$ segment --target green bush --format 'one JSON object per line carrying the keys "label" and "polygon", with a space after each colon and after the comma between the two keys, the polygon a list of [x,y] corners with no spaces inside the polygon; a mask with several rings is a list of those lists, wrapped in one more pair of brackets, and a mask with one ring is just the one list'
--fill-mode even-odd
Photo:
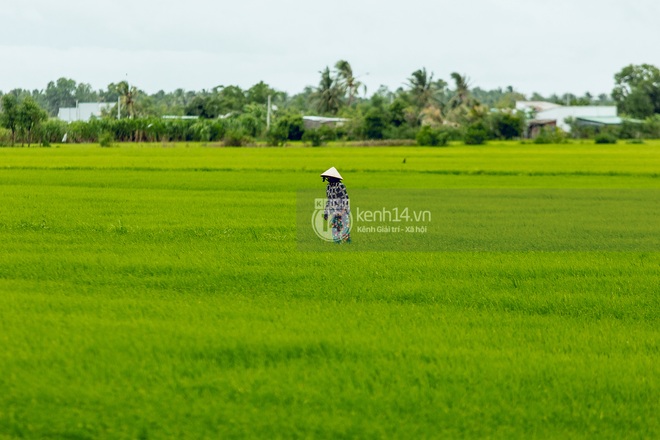
{"label": "green bush", "polygon": [[642,134],[642,124],[634,122],[627,120],[623,120],[621,125],[618,131],[618,138],[623,139],[633,139],[640,138]]}
{"label": "green bush", "polygon": [[275,130],[279,133],[285,133],[288,140],[295,141],[301,140],[305,130],[302,116],[295,114],[285,114],[277,119],[274,125]]}
{"label": "green bush", "polygon": [[0,146],[5,146],[10,145],[11,141],[11,134],[10,130],[0,127]]}
{"label": "green bush", "polygon": [[138,131],[142,125],[142,120],[136,119],[130,119],[126,118],[128,119],[113,120],[112,125],[115,139],[119,141],[130,142],[136,140],[136,135]]}
{"label": "green bush", "polygon": [[416,139],[417,130],[406,124],[397,126],[389,125],[386,127],[383,133],[385,139],[407,139],[409,140]]}
{"label": "green bush", "polygon": [[425,125],[418,131],[416,137],[416,141],[419,146],[443,146],[447,145],[449,137],[449,133],[445,131],[438,129],[433,128],[427,125]]}
{"label": "green bush", "polygon": [[[569,117],[564,121],[569,125],[570,129],[571,137],[575,139],[592,139],[597,135],[599,131],[598,127],[591,125],[579,124],[575,118]],[[538,143],[554,143],[549,140],[548,141],[540,142]]]}
{"label": "green bush", "polygon": [[240,129],[233,128],[227,130],[225,134],[223,139],[223,143],[225,146],[238,147],[242,146],[246,144],[248,140],[246,134]]}
{"label": "green bush", "polygon": [[398,96],[388,107],[389,119],[389,125],[394,127],[398,127],[403,126],[406,122],[406,108],[408,105],[404,99]]}
{"label": "green bush", "polygon": [[226,123],[222,120],[215,120],[211,121],[206,121],[209,127],[210,137],[210,141],[217,141],[222,140],[227,130]]}
{"label": "green bush", "polygon": [[211,139],[211,130],[210,125],[207,120],[201,120],[201,119],[196,122],[190,127],[193,137],[193,141],[202,142],[209,142]]}
{"label": "green bush", "polygon": [[68,124],[67,129],[67,138],[68,142],[78,143],[93,142],[97,142],[99,133],[97,129],[87,122],[79,121],[75,121]]}
{"label": "green bush", "polygon": [[58,143],[62,141],[64,135],[67,131],[67,123],[63,121],[56,119],[50,119],[42,123],[40,127],[39,127],[41,139],[42,144],[49,143]]}
{"label": "green bush", "polygon": [[383,139],[385,130],[387,123],[387,115],[384,110],[377,107],[372,107],[366,113],[363,121],[364,125],[363,129],[365,137],[368,139]]}
{"label": "green bush", "polygon": [[648,118],[641,124],[641,128],[640,130],[644,138],[651,139],[660,139],[660,113]]}
{"label": "green bush", "polygon": [[113,146],[114,138],[112,132],[108,131],[103,131],[99,136],[99,145],[106,148],[111,147]]}
{"label": "green bush", "polygon": [[558,144],[567,142],[567,135],[560,129],[556,127],[544,127],[536,138],[534,138],[534,144]]}
{"label": "green bush", "polygon": [[491,131],[492,138],[509,140],[522,137],[525,125],[524,117],[522,115],[503,112],[495,112],[489,114],[490,131]]}
{"label": "green bush", "polygon": [[275,124],[271,129],[267,131],[266,136],[266,140],[269,146],[281,146],[287,143],[288,137],[288,133],[287,126],[280,124]]}
{"label": "green bush", "polygon": [[617,142],[617,137],[612,134],[608,133],[601,133],[595,136],[595,143],[598,144],[616,144]]}
{"label": "green bush", "polygon": [[186,120],[174,119],[172,120],[167,120],[165,126],[165,130],[164,137],[168,140],[174,142],[188,141],[192,141],[193,137],[193,130],[190,128],[195,124],[196,120]]}
{"label": "green bush", "polygon": [[302,137],[303,141],[310,144],[315,147],[323,145],[324,141],[322,134],[319,129],[310,129],[305,131]]}
{"label": "green bush", "polygon": [[339,132],[337,128],[330,125],[321,125],[317,130],[321,137],[323,142],[335,141],[340,138]]}
{"label": "green bush", "polygon": [[254,115],[247,113],[243,113],[236,118],[236,121],[240,126],[243,132],[249,136],[254,137],[259,137],[265,129],[265,123],[258,119]]}
{"label": "green bush", "polygon": [[348,114],[342,115],[349,120],[340,126],[332,128],[335,134],[335,138],[350,141],[362,140],[366,139],[365,126],[363,115],[356,110]]}
{"label": "green bush", "polygon": [[145,121],[146,125],[144,131],[145,140],[148,142],[157,142],[163,140],[165,132],[165,125],[164,120],[157,118],[151,118]]}
{"label": "green bush", "polygon": [[480,145],[485,143],[488,138],[488,131],[483,123],[484,122],[477,122],[467,126],[464,136],[464,143],[467,145]]}

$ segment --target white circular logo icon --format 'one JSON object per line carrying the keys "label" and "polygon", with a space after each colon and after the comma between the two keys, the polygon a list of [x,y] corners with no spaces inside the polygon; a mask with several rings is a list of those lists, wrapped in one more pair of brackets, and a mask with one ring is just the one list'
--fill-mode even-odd
{"label": "white circular logo icon", "polygon": [[350,231],[352,222],[352,216],[349,209],[348,213],[344,212],[341,214],[331,214],[326,218],[324,218],[325,208],[325,204],[318,201],[315,206],[316,208],[312,214],[311,219],[312,228],[318,237],[327,242],[337,242],[341,241],[350,235]]}

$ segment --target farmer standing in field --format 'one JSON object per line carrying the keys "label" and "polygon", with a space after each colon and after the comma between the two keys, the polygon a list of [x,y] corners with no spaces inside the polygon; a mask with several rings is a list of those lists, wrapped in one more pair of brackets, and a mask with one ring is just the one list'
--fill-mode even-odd
{"label": "farmer standing in field", "polygon": [[342,182],[342,177],[335,167],[332,167],[321,174],[322,180],[328,182],[326,190],[326,204],[324,212],[324,220],[330,220],[330,225],[332,229],[332,235],[335,243],[351,243],[350,232],[350,212],[349,197],[345,186]]}

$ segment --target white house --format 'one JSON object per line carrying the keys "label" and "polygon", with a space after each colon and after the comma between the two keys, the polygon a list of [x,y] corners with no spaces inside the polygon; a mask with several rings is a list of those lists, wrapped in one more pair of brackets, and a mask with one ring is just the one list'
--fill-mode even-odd
{"label": "white house", "polygon": [[620,124],[621,120],[617,115],[617,110],[616,106],[564,106],[553,103],[541,101],[517,101],[515,110],[524,111],[530,120],[528,121],[530,125],[549,125],[558,127],[566,132],[570,132],[571,128],[566,122],[566,118],[572,118],[576,120],[593,120],[605,125],[614,124]]}
{"label": "white house", "polygon": [[303,116],[303,124],[305,129],[313,129],[322,126],[340,127],[350,120],[349,119],[343,118],[337,118],[317,116]]}
{"label": "white house", "polygon": [[527,113],[531,112],[533,113],[553,109],[561,106],[561,105],[549,102],[543,101],[516,101],[515,106],[515,110],[522,111]]}
{"label": "white house", "polygon": [[104,109],[110,110],[114,104],[106,103],[78,103],[76,107],[59,108],[58,115],[59,119],[67,122],[80,121],[89,121],[92,116],[99,117]]}
{"label": "white house", "polygon": [[578,119],[579,118],[608,118],[617,119],[617,110],[616,106],[561,106],[537,112],[534,119],[547,120],[556,120],[556,126],[567,132],[571,132],[571,127],[564,121],[568,118]]}

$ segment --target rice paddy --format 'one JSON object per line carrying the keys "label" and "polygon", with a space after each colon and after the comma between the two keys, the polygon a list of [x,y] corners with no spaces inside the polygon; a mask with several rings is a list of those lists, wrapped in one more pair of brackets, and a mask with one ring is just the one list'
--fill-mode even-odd
{"label": "rice paddy", "polygon": [[[660,356],[660,259],[659,238],[660,142],[599,146],[591,143],[542,146],[505,142],[476,147],[419,148],[415,147],[217,148],[198,144],[97,146],[93,145],[0,149],[0,438],[655,438],[659,436]],[[415,248],[429,239],[399,249],[393,244],[360,248],[371,237],[356,234],[350,246],[322,243],[300,248],[299,194],[325,195],[319,173],[332,165],[340,169],[352,199],[367,203],[369,194],[421,191],[420,210],[442,193],[445,206],[461,208],[473,219],[502,210],[487,234],[447,247]],[[509,204],[483,201],[494,192],[532,192],[537,207],[540,193],[580,194],[594,207],[623,222],[632,208],[611,214],[634,194],[644,194],[636,220],[620,224],[617,237],[632,237],[634,245],[606,247],[581,236],[581,244],[543,247],[505,246],[517,235],[504,230],[514,219]],[[443,232],[463,236],[479,227],[455,222]],[[471,190],[482,195],[480,203],[461,204]],[[428,224],[438,228],[442,217],[438,213]]]}

